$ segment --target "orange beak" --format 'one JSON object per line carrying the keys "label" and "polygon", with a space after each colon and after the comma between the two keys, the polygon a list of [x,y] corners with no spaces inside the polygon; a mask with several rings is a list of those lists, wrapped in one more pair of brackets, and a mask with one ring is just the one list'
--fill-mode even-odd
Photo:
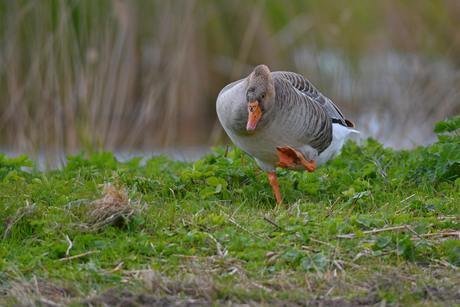
{"label": "orange beak", "polygon": [[248,104],[248,109],[249,115],[246,130],[250,133],[255,129],[258,122],[263,113],[262,112],[259,106],[257,100],[256,102]]}

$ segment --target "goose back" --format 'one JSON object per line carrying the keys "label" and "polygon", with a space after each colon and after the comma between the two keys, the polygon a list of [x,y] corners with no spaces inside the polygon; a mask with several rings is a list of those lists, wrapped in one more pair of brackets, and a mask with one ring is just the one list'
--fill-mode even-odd
{"label": "goose back", "polygon": [[271,72],[273,78],[281,78],[289,81],[294,89],[300,92],[308,97],[313,101],[319,105],[329,114],[332,119],[334,123],[338,123],[346,127],[354,128],[354,124],[347,120],[346,120],[341,112],[335,104],[331,100],[326,97],[312,85],[310,81],[301,75],[296,73],[283,71],[276,72]]}

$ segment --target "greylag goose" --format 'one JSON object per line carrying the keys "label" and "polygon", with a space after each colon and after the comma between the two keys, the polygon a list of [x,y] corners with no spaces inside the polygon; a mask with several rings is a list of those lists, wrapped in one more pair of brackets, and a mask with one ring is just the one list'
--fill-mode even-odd
{"label": "greylag goose", "polygon": [[316,168],[339,155],[344,144],[350,133],[357,133],[352,122],[346,119],[332,101],[324,96],[305,78],[297,73],[280,71],[272,73],[266,65],[258,65],[248,77],[232,83],[223,88],[219,94],[216,105],[218,117],[224,129],[235,145],[247,154],[253,157],[261,169],[268,174],[269,181],[274,191],[277,202],[281,205],[281,199],[276,172],[276,166],[291,170],[313,172]]}

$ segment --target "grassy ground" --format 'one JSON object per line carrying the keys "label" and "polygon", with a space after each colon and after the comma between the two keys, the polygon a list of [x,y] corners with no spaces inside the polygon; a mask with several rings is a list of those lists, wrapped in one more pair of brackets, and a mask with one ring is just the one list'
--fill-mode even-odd
{"label": "grassy ground", "polygon": [[[0,289],[0,305],[34,306],[101,305],[117,306],[179,305],[273,305],[296,306],[308,303],[319,306],[387,305],[392,306],[431,306],[460,304],[459,185],[460,154],[458,136],[440,136],[440,141],[432,146],[411,151],[392,151],[369,139],[361,147],[349,141],[340,156],[312,174],[278,171],[284,206],[278,208],[266,174],[258,172],[254,161],[237,150],[227,153],[221,148],[193,164],[170,160],[166,157],[136,158],[124,163],[116,161],[111,153],[102,152],[71,157],[62,170],[45,173],[23,170],[34,165],[26,157],[10,159],[0,155]],[[437,132],[454,131],[459,125],[458,117],[436,125]]]}

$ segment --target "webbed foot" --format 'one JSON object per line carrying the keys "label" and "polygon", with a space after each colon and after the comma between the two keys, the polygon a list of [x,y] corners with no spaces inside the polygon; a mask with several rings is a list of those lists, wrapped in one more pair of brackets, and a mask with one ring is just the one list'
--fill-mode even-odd
{"label": "webbed foot", "polygon": [[287,169],[292,169],[299,165],[303,165],[307,171],[312,172],[316,170],[316,164],[313,159],[308,163],[301,153],[297,151],[290,147],[277,147],[277,149],[280,160],[276,165],[276,166]]}

